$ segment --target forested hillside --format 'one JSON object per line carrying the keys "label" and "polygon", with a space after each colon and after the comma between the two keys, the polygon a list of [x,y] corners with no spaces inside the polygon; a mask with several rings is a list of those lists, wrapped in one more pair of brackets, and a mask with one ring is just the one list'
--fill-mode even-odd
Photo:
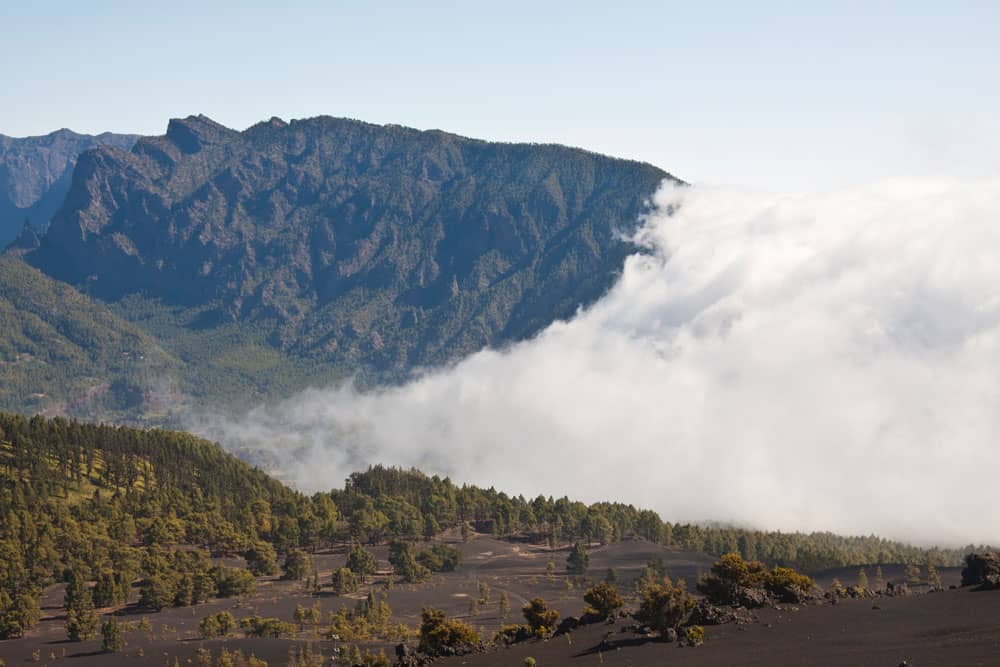
{"label": "forested hillside", "polygon": [[[0,635],[18,636],[39,620],[39,592],[53,582],[67,581],[82,608],[122,606],[134,586],[140,590],[138,605],[150,611],[253,591],[256,577],[277,573],[280,563],[287,576],[300,580],[310,576],[309,553],[351,543],[362,557],[365,545],[393,543],[394,566],[406,579],[421,580],[421,567],[443,567],[449,550],[429,550],[415,561],[404,543],[431,538],[448,529],[492,533],[495,537],[551,545],[608,543],[625,540],[642,540],[719,555],[732,551],[773,564],[792,565],[807,570],[882,562],[958,562],[960,551],[931,552],[873,537],[846,538],[820,532],[809,536],[667,523],[654,512],[616,503],[585,504],[564,498],[527,498],[455,483],[418,472],[379,467],[351,475],[343,488],[308,497],[293,491],[210,443],[184,433],[87,424],[65,420],[0,414]],[[371,566],[354,560],[362,579]],[[228,556],[233,566],[211,558]]]}
{"label": "forested hillside", "polygon": [[108,307],[85,296],[68,285],[52,279],[21,261],[15,254],[0,255],[0,382],[0,405],[28,413],[40,411],[88,414],[103,418],[132,416],[142,405],[150,413],[160,410],[165,416],[175,386],[174,373],[179,366],[175,358],[165,352],[147,332],[114,314]]}

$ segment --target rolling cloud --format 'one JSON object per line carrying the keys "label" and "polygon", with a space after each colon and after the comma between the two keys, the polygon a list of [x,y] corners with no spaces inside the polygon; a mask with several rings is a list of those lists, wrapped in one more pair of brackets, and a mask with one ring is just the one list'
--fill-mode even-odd
{"label": "rolling cloud", "polygon": [[908,181],[824,194],[782,195],[703,187],[662,190],[635,240],[649,250],[628,258],[618,284],[601,300],[569,321],[555,323],[534,339],[500,351],[484,350],[447,369],[431,371],[404,386],[363,393],[349,386],[307,391],[278,405],[259,408],[238,420],[201,422],[198,429],[228,446],[270,451],[278,456],[288,477],[305,490],[328,489],[370,462],[403,465],[517,493],[568,495],[586,500],[615,499],[658,510],[665,519],[731,521],[768,529],[830,530],[940,543],[1000,542],[994,486],[1000,450],[1000,182]]}

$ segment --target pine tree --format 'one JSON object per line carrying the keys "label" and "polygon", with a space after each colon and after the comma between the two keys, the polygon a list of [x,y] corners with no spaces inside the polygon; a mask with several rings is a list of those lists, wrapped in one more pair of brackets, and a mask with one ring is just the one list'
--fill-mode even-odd
{"label": "pine tree", "polygon": [[101,628],[102,640],[102,650],[107,653],[112,653],[120,651],[124,646],[124,639],[122,630],[116,619],[112,618],[102,624]]}
{"label": "pine tree", "polygon": [[510,603],[508,595],[506,592],[502,592],[499,601],[499,617],[502,622],[506,620],[509,614],[510,610]]}
{"label": "pine tree", "polygon": [[857,587],[863,591],[867,590],[869,584],[867,575],[865,569],[861,568],[858,573],[857,583]]}
{"label": "pine tree", "polygon": [[566,571],[570,574],[580,575],[585,574],[589,566],[589,556],[584,546],[580,543],[575,543],[567,559],[566,567]]}
{"label": "pine tree", "polygon": [[883,591],[885,587],[885,583],[881,567],[877,565],[875,575],[875,590],[879,592]]}
{"label": "pine tree", "polygon": [[942,584],[941,579],[935,564],[931,558],[928,558],[926,565],[926,580],[932,590],[938,590],[942,588]]}
{"label": "pine tree", "polygon": [[359,545],[354,545],[349,553],[346,565],[346,567],[358,576],[362,584],[365,583],[365,577],[376,572],[377,563],[375,557],[370,551]]}
{"label": "pine tree", "polygon": [[478,602],[484,605],[489,604],[491,597],[491,589],[487,582],[483,581],[477,582],[478,598]]}
{"label": "pine tree", "polygon": [[70,577],[70,582],[67,588],[64,600],[67,611],[66,622],[67,637],[72,641],[84,641],[96,637],[98,629],[98,618],[95,612],[92,594],[80,575],[73,573]]}

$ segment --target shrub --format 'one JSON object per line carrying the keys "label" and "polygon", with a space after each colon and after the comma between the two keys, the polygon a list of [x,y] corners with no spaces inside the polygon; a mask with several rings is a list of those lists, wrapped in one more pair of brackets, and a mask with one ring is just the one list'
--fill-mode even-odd
{"label": "shrub", "polygon": [[704,628],[698,625],[694,625],[685,629],[684,638],[687,644],[691,646],[701,646],[704,642]]}
{"label": "shrub", "polygon": [[431,656],[466,653],[474,649],[481,642],[481,638],[474,629],[461,621],[456,619],[448,619],[443,611],[432,608],[423,608],[422,613],[422,619],[419,631],[419,651]]}
{"label": "shrub", "polygon": [[511,644],[527,640],[535,635],[527,625],[512,624],[510,625],[503,625],[495,634],[493,639],[495,643],[506,644]]}
{"label": "shrub", "polygon": [[810,577],[801,574],[790,568],[780,567],[774,567],[766,576],[764,580],[764,586],[767,591],[776,596],[781,600],[787,602],[797,602],[809,594],[816,586]]}
{"label": "shrub", "polygon": [[796,602],[809,595],[815,587],[813,580],[790,568],[776,567],[769,571],[758,561],[745,561],[735,552],[723,556],[713,565],[711,574],[703,578],[698,584],[698,590],[703,593],[710,602],[717,604],[740,604],[746,606],[760,606],[767,603],[768,596],[774,596],[786,602]]}
{"label": "shrub", "polygon": [[559,617],[558,611],[548,608],[547,604],[544,599],[537,597],[532,599],[522,608],[522,612],[527,623],[532,632],[539,636],[544,636],[554,631],[558,623]]}
{"label": "shrub", "polygon": [[640,607],[634,615],[637,620],[664,635],[671,629],[676,629],[686,620],[695,606],[695,600],[686,590],[682,579],[675,586],[668,577],[663,579],[662,583],[648,586],[641,593]]}
{"label": "shrub", "polygon": [[615,586],[605,583],[600,583],[587,590],[584,596],[584,601],[590,606],[584,610],[584,618],[600,621],[604,620],[613,615],[623,606],[624,602]]}

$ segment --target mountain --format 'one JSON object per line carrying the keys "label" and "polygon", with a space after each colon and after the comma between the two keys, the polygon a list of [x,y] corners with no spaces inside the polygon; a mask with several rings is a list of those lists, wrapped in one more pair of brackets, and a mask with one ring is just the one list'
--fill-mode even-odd
{"label": "mountain", "polygon": [[80,153],[101,145],[113,146],[128,150],[138,137],[134,135],[104,133],[97,136],[78,134],[65,128],[44,136],[17,138],[0,135],[0,249],[15,238],[27,219],[36,230],[43,230],[62,203],[71,183],[72,172]]}
{"label": "mountain", "polygon": [[300,388],[353,374],[372,382],[398,381],[416,368],[448,363],[479,349],[523,339],[599,298],[613,283],[626,256],[636,249],[624,237],[635,228],[654,190],[671,175],[650,165],[561,146],[491,143],[446,133],[326,117],[287,122],[274,118],[239,133],[200,115],[170,121],[165,136],[140,138],[130,150],[104,144],[81,155],[63,204],[42,239],[21,238],[18,253],[46,275],[69,284],[150,333],[165,350],[185,365],[179,380],[185,393],[228,401],[290,394]]}
{"label": "mountain", "polygon": [[179,369],[176,360],[162,350],[149,334],[114,314],[107,306],[88,298],[70,286],[54,280],[9,254],[0,256],[0,328],[4,332],[0,339],[0,404],[24,412],[44,411],[102,417],[122,417],[130,415],[143,404],[151,408],[168,402],[172,384],[168,379]]}

